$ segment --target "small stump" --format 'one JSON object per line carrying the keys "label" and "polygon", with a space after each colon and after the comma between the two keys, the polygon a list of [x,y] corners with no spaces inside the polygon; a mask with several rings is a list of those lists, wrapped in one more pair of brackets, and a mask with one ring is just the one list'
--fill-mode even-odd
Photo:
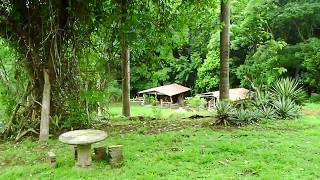
{"label": "small stump", "polygon": [[50,151],[48,153],[48,161],[50,166],[52,167],[56,167],[56,157],[55,153],[54,153]]}
{"label": "small stump", "polygon": [[94,148],[95,158],[97,160],[106,160],[107,155],[106,152],[106,147],[102,146],[104,147],[100,147]]}
{"label": "small stump", "polygon": [[108,149],[108,156],[109,162],[112,168],[117,168],[122,166],[123,164],[123,154],[122,147],[124,146],[120,145],[112,145],[114,146],[109,146]]}

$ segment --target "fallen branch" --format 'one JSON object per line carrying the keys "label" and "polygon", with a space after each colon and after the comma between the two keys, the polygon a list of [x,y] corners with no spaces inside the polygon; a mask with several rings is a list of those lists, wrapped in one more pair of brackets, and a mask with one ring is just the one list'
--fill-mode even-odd
{"label": "fallen branch", "polygon": [[21,105],[19,102],[15,107],[13,112],[10,117],[9,121],[6,125],[4,129],[4,138],[5,140],[8,136],[12,126],[13,122],[13,121],[15,118],[18,111],[21,106]]}
{"label": "fallen branch", "polygon": [[18,134],[19,135],[15,138],[15,142],[19,141],[21,138],[29,132],[32,132],[38,135],[39,133],[32,128],[29,128],[29,129],[23,132]]}
{"label": "fallen branch", "polygon": [[9,135],[13,124],[13,120],[14,121],[19,110],[22,105],[23,100],[26,99],[27,95],[29,94],[32,88],[30,88],[30,82],[27,86],[25,91],[19,102],[20,103],[17,103],[9,119],[8,124],[7,122],[3,131],[4,135],[4,139],[8,138]]}
{"label": "fallen branch", "polygon": [[196,115],[193,115],[182,119],[197,119],[209,117],[214,117],[212,116],[207,116],[195,114]]}

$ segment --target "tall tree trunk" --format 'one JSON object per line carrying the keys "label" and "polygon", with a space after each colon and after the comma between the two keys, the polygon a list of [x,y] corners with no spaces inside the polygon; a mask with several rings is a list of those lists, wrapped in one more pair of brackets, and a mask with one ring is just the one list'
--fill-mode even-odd
{"label": "tall tree trunk", "polygon": [[128,117],[130,117],[130,100],[129,102],[130,94],[130,70],[129,49],[126,43],[124,44],[122,48],[122,102],[123,106],[122,111],[123,116]]}
{"label": "tall tree trunk", "polygon": [[222,25],[223,23],[223,28],[220,34],[220,83],[219,88],[220,96],[219,94],[220,100],[228,99],[229,97],[229,56],[230,36],[230,1],[232,0],[221,0],[221,14],[220,18]]}
{"label": "tall tree trunk", "polygon": [[42,141],[47,141],[49,138],[49,131],[50,113],[50,97],[51,87],[49,74],[48,69],[44,69],[43,71],[44,75],[44,83],[43,90],[42,105],[41,114],[40,133],[39,140]]}
{"label": "tall tree trunk", "polygon": [[127,23],[128,9],[128,3],[126,0],[122,0],[120,5],[121,7],[121,24],[122,28],[121,37],[121,48],[122,54],[121,52],[122,64],[122,115],[126,117],[130,117],[130,90],[130,67],[128,41],[126,33],[126,28],[125,27]]}

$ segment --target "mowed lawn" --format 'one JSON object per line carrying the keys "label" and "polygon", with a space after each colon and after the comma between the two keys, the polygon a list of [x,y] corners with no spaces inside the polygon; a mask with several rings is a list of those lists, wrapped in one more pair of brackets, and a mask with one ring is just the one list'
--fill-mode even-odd
{"label": "mowed lawn", "polygon": [[[95,146],[120,144],[124,145],[124,152],[125,162],[124,166],[118,169],[112,169],[103,161],[94,161],[94,167],[87,170],[74,169],[74,162],[70,146],[61,143],[56,140],[52,140],[47,144],[40,143],[28,139],[18,143],[7,142],[0,145],[0,179],[129,179],[282,179],[320,179],[320,105],[310,104],[304,110],[305,116],[297,120],[285,121],[266,121],[257,125],[238,128],[209,127],[189,127],[185,129],[157,134],[144,134],[137,132],[122,134],[116,134]],[[47,150],[56,151],[58,164],[56,168],[50,168],[45,159]]]}
{"label": "mowed lawn", "polygon": [[[171,115],[171,114],[175,114],[176,110],[167,108],[162,108],[151,106],[145,106],[133,104],[132,103],[130,107],[131,115],[134,116],[141,116],[152,117],[156,116],[167,117]],[[121,104],[111,104],[108,109],[109,114],[110,112],[111,117],[121,117],[122,112],[122,108]]]}
{"label": "mowed lawn", "polygon": [[[130,108],[131,112],[131,116],[135,117],[140,116],[169,120],[175,120],[189,117],[193,115],[197,115],[212,116],[214,112],[210,112],[206,110],[199,110],[201,111],[195,110],[188,110],[190,111],[182,110],[184,111],[180,113],[178,109],[172,109],[165,107],[153,106],[149,105],[145,106],[135,104],[131,104]],[[122,113],[122,108],[121,104],[111,104],[108,109],[108,111],[111,117],[112,118],[117,121],[118,120],[123,120]]]}

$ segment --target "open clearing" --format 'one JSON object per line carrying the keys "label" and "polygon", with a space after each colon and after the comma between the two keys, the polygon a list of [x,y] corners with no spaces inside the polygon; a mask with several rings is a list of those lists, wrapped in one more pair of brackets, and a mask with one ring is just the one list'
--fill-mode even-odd
{"label": "open clearing", "polygon": [[[46,144],[38,143],[29,138],[18,143],[3,143],[0,147],[0,179],[109,179],[320,179],[320,157],[320,118],[319,105],[308,104],[304,110],[305,116],[297,120],[287,121],[265,121],[261,124],[238,128],[212,127],[209,123],[213,120],[209,118],[201,119],[186,119],[173,121],[159,120],[141,121],[137,120],[122,126],[114,124],[114,128],[108,139],[94,146],[105,145],[124,144],[125,165],[118,169],[111,169],[104,161],[96,162],[94,168],[87,170],[74,169],[74,162],[70,146],[61,143],[56,140],[51,140]],[[56,169],[50,168],[45,159],[47,150],[52,150],[56,152],[58,165]],[[127,131],[122,129],[129,126],[137,126]],[[161,128],[165,130],[153,131]]]}

